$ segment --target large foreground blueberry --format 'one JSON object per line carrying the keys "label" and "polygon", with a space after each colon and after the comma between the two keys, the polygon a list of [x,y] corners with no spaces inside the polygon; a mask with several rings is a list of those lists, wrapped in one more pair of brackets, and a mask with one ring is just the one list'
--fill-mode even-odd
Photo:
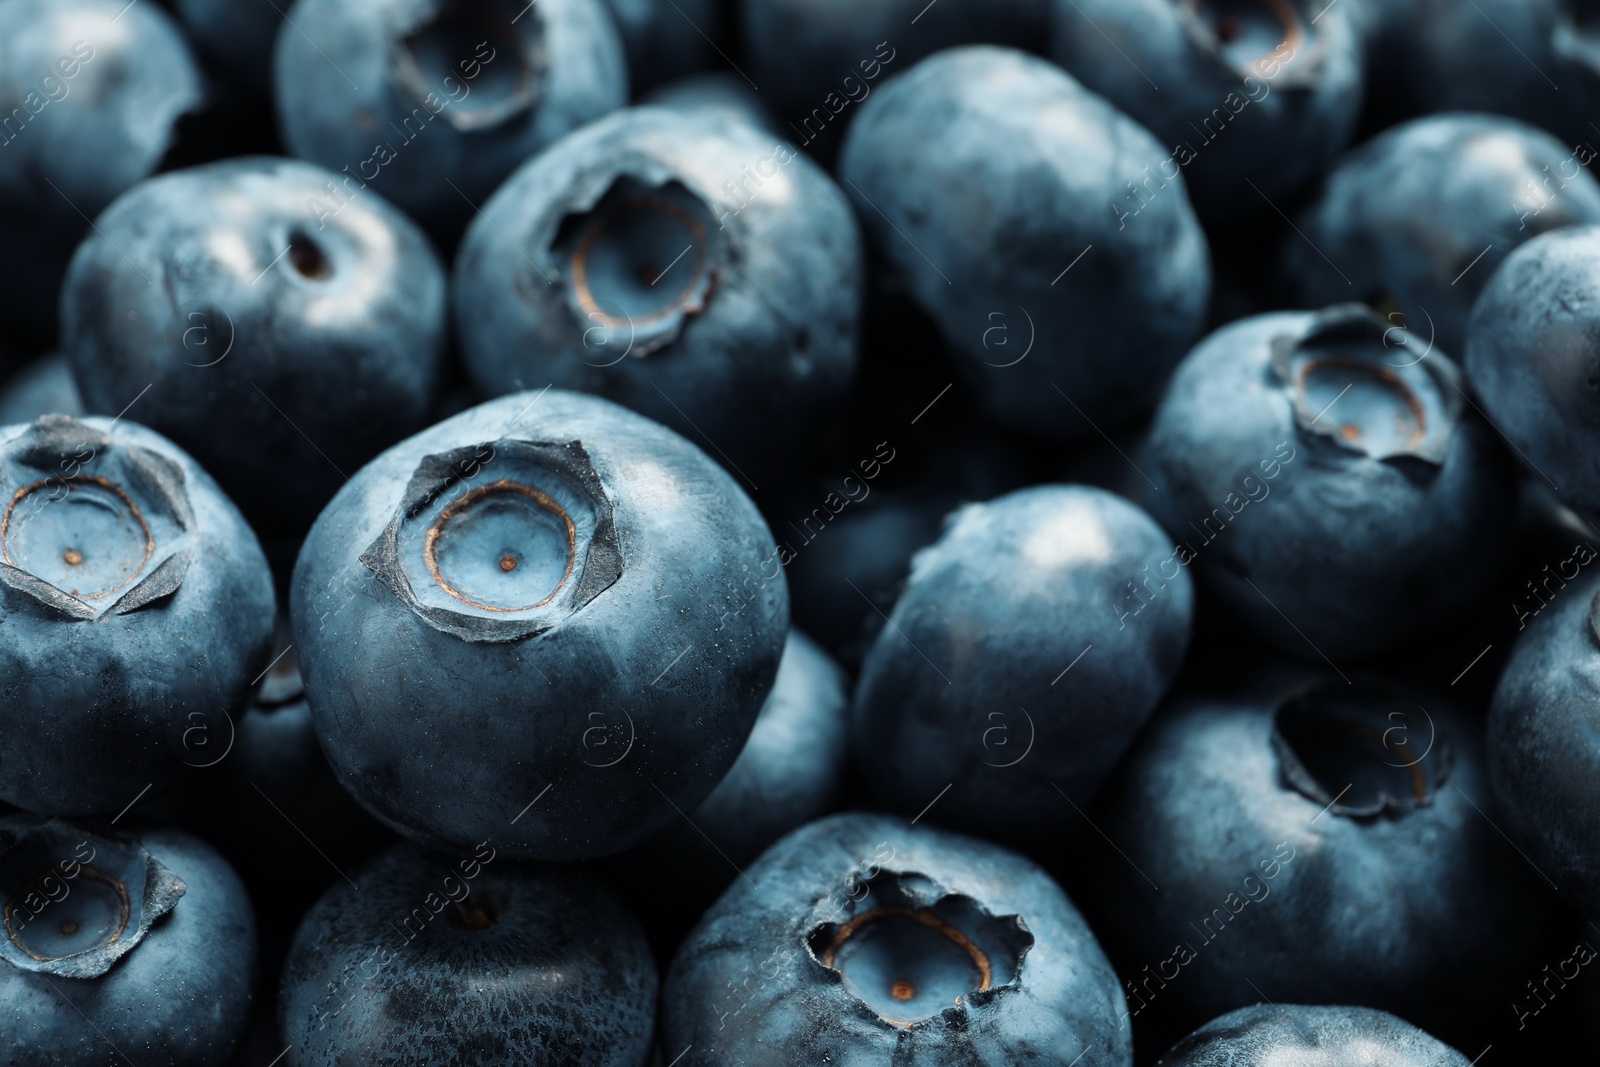
{"label": "large foreground blueberry", "polygon": [[[1102,829],[1123,855],[1108,855],[1086,906],[1123,962],[1130,1012],[1193,1022],[1258,1001],[1359,1004],[1435,1021],[1461,1011],[1483,1011],[1483,974],[1518,973],[1546,905],[1525,865],[1483,812],[1492,803],[1480,723],[1439,701],[1421,703],[1391,683],[1361,676],[1320,681],[1262,678],[1226,697],[1185,700],[1161,712],[1103,796]],[[1494,936],[1463,937],[1465,930],[1494,931]]]}
{"label": "large foreground blueberry", "polygon": [[1151,428],[1147,446],[1150,510],[1174,538],[1173,559],[1197,567],[1202,582],[1227,609],[1285,651],[1308,658],[1372,655],[1422,631],[1473,601],[1500,569],[1515,512],[1513,472],[1493,432],[1469,406],[1459,368],[1438,350],[1359,305],[1343,305],[1318,312],[1265,314],[1231,323],[1198,345],[1171,379]]}
{"label": "large foreground blueberry", "polygon": [[303,547],[292,582],[292,620],[309,702],[330,761],[341,781],[382,821],[425,842],[467,844],[492,837],[503,852],[545,859],[574,859],[621,851],[704,800],[735,760],[772,685],[788,626],[788,598],[773,540],[755,507],[721,468],[688,442],[655,423],[597,398],[554,390],[509,396],[471,409],[391,448],[356,475],[319,519]]}
{"label": "large foreground blueberry", "polygon": [[0,798],[30,810],[66,814],[116,813],[181,769],[181,740],[193,714],[238,713],[247,701],[252,680],[267,661],[274,607],[272,581],[259,545],[237,510],[197,464],[163,437],[127,421],[47,415],[34,424],[0,429],[0,612],[6,631],[0,658]]}
{"label": "large foreground blueberry", "polygon": [[573,129],[626,103],[628,92],[622,45],[604,0],[543,0],[531,6],[518,0],[376,0],[355,5],[339,0],[299,0],[290,13],[294,29],[279,33],[274,60],[275,103],[284,140],[294,154],[339,172],[347,197],[368,184],[436,232],[452,238],[499,183],[524,160]]}
{"label": "large foreground blueberry", "polygon": [[72,250],[92,219],[122,191],[155,171],[170,146],[178,118],[202,104],[201,75],[177,27],[158,4],[127,5],[119,0],[3,0],[0,4],[0,203],[0,282],[7,293],[0,314],[6,326],[46,332],[53,327],[57,290]]}
{"label": "large foreground blueberry", "polygon": [[1596,577],[1569,583],[1559,576],[1545,578],[1541,608],[1534,619],[1519,618],[1524,629],[1500,679],[1489,719],[1489,762],[1496,793],[1500,800],[1509,832],[1539,869],[1552,879],[1562,893],[1592,918],[1600,918],[1600,706],[1595,699],[1600,680],[1600,604]]}
{"label": "large foreground blueberry", "polygon": [[1553,228],[1600,221],[1600,184],[1581,166],[1596,156],[1592,149],[1575,158],[1572,150],[1550,135],[1516,120],[1485,114],[1432,115],[1387,130],[1338,161],[1317,201],[1301,216],[1298,233],[1286,237],[1286,270],[1304,307],[1321,307],[1358,297],[1388,312],[1391,323],[1402,324],[1452,357],[1462,356],[1471,304],[1500,262],[1520,244]]}
{"label": "large foreground blueberry", "polygon": [[486,841],[461,853],[428,854],[410,843],[394,846],[357,873],[355,884],[338,881],[307,915],[296,935],[283,974],[279,1011],[291,1067],[331,1067],[356,1063],[411,1067],[480,1067],[529,1063],[591,1067],[644,1067],[650,1058],[658,977],[640,926],[593,877],[572,868],[518,866]]}
{"label": "large foreground blueberry", "polygon": [[1234,1067],[1241,1064],[1282,1065],[1286,1067],[1356,1067],[1379,1063],[1387,1067],[1469,1067],[1469,1061],[1460,1053],[1394,1015],[1368,1008],[1258,1004],[1217,1018],[1177,1044],[1162,1057],[1156,1067]]}
{"label": "large foreground blueberry", "polygon": [[161,1064],[170,1067],[208,1067],[225,1062],[247,1019],[256,954],[254,921],[246,891],[228,864],[200,839],[174,830],[148,829],[132,834],[92,829],[63,821],[14,814],[0,819],[0,896],[7,938],[0,940],[0,1061],[11,1067],[97,1067],[109,1063]]}
{"label": "large foreground blueberry", "polygon": [[[1005,426],[1052,437],[1093,436],[1093,422],[1126,420],[1150,404],[1163,378],[1201,329],[1212,284],[1207,244],[1178,176],[1144,205],[1118,209],[1124,186],[1165,155],[1161,145],[1134,122],[1050,63],[1009,49],[967,46],[942,52],[889,82],[865,102],[847,133],[838,171],[874,246],[913,298],[935,320],[977,391],[985,413]],[[992,344],[998,330],[1009,339],[1004,348]]]}
{"label": "large foreground blueberry", "polygon": [[1362,44],[1351,5],[1326,4],[1317,0],[1054,0],[1050,54],[1077,78],[1150,129],[1170,150],[1154,172],[1146,169],[1125,174],[1128,209],[1136,211],[1181,173],[1203,213],[1268,212],[1269,202],[1310,182],[1351,139],[1362,100]]}
{"label": "large foreground blueberry", "polygon": [[1475,303],[1469,322],[1465,364],[1472,386],[1490,420],[1510,440],[1524,466],[1551,486],[1564,503],[1590,516],[1600,512],[1600,467],[1593,461],[1600,444],[1600,226],[1580,226],[1544,234],[1518,248],[1498,268]]}
{"label": "large foreground blueberry", "polygon": [[62,338],[89,409],[116,413],[138,400],[132,415],[185,447],[220,481],[265,537],[298,538],[352,471],[384,447],[425,424],[445,344],[446,288],[442,268],[422,232],[401,213],[370,192],[341,201],[333,192],[338,175],[292,159],[246,158],[175,172],[140,184],[107,209],[74,258],[62,299]]}
{"label": "large foreground blueberry", "polygon": [[470,228],[457,259],[453,297],[466,362],[477,385],[491,395],[551,384],[603,395],[688,435],[758,484],[768,470],[785,464],[800,437],[842,399],[854,373],[861,295],[861,244],[848,203],[819,167],[771,135],[745,124],[655,107],[619,111],[584,128],[529,162],[503,185]]}
{"label": "large foreground blueberry", "polygon": [[1103,490],[1071,485],[1026,489],[984,504],[969,504],[949,517],[941,540],[914,556],[908,583],[865,660],[852,711],[855,753],[880,800],[914,813],[940,797],[931,818],[1005,837],[1078,819],[1071,802],[1086,803],[1164,695],[1180,667],[1189,639],[1194,596],[1187,570],[1169,560],[1170,541],[1156,523],[1132,504]]}
{"label": "large foreground blueberry", "polygon": [[784,837],[732,884],[677,953],[662,993],[662,1048],[685,1051],[684,1066],[822,1063],[936,1065],[959,1063],[1080,1063],[1081,1067],[1126,1067],[1133,1062],[1129,1032],[1117,1026],[1125,1008],[1115,974],[1074,906],[1045,872],[1024,858],[995,845],[882,815],[844,814],[814,822]]}

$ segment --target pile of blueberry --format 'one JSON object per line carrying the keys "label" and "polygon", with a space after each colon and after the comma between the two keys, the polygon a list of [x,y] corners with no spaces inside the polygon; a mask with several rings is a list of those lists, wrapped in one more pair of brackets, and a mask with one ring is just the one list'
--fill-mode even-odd
{"label": "pile of blueberry", "polygon": [[1600,179],[1600,14],[1582,0],[0,0],[0,1067],[817,1067],[1466,1067],[1600,1061],[1600,760]]}

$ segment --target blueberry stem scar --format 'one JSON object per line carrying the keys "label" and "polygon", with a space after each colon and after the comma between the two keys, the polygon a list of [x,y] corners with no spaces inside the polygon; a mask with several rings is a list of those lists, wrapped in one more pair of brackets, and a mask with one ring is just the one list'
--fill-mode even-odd
{"label": "blueberry stem scar", "polygon": [[[424,559],[427,570],[439,586],[452,597],[487,611],[500,612],[515,612],[546,605],[563,586],[572,571],[576,553],[576,526],[561,504],[539,489],[506,479],[502,479],[471,491],[444,509],[426,533],[424,544]],[[561,578],[549,594],[535,604],[515,607],[501,607],[482,604],[461,593],[444,578],[439,569],[436,553],[438,540],[451,519],[487,496],[514,492],[528,497],[540,507],[557,516],[564,522],[567,540],[567,562]],[[499,569],[506,573],[516,568],[516,560],[507,555],[499,561]],[[0,527],[0,539],[4,528]]]}
{"label": "blueberry stem scar", "polygon": [[[120,881],[94,868],[79,865],[77,876],[102,882],[111,887],[117,894],[120,907],[120,918],[116,929],[101,945],[114,943],[122,937],[131,917],[131,902],[125,885]],[[57,957],[38,955],[28,949],[18,938],[19,931],[13,924],[14,903],[27,897],[30,890],[52,876],[61,877],[54,867],[43,872],[17,894],[16,899],[6,901],[3,910],[3,919],[8,939],[20,951],[34,960],[44,962]],[[68,922],[61,926],[62,933],[76,933],[76,924]]]}
{"label": "blueberry stem scar", "polygon": [[[17,566],[9,551],[9,535],[12,517],[21,501],[43,488],[53,488],[65,485],[70,493],[73,484],[95,485],[117,496],[125,505],[145,536],[144,554],[125,580],[114,588],[93,594],[74,594],[85,600],[96,600],[110,595],[127,586],[140,573],[155,551],[155,543],[148,524],[136,502],[120,487],[104,477],[85,475],[52,476],[18,489],[0,522],[0,555],[8,566]],[[69,547],[62,556],[65,562],[74,566],[82,562],[83,557],[78,550]]]}
{"label": "blueberry stem scar", "polygon": [[[993,973],[989,957],[964,934],[928,909],[917,909],[896,905],[881,905],[872,908],[841,926],[819,958],[825,967],[832,968],[835,955],[847,940],[866,924],[885,918],[894,917],[907,918],[932,929],[941,934],[966,952],[979,972],[980,979],[976,992],[991,988]],[[900,980],[893,983],[890,993],[897,1000],[908,1000],[915,996],[915,987],[908,981]],[[913,1022],[884,1018],[894,1026],[910,1027]]]}
{"label": "blueberry stem scar", "polygon": [[[671,305],[628,320],[634,324],[653,321],[673,314],[677,309],[677,304],[691,291],[704,265],[706,233],[703,223],[682,206],[667,198],[638,193],[628,197],[597,221],[585,236],[573,255],[571,262],[575,295],[584,314],[613,328],[629,324],[603,311],[595,299],[588,280],[588,258],[591,248],[617,218],[631,209],[645,208],[665,211],[685,224],[692,233],[692,247],[697,250],[695,268]],[[654,272],[654,280],[647,280],[651,286],[665,275],[664,271]]]}

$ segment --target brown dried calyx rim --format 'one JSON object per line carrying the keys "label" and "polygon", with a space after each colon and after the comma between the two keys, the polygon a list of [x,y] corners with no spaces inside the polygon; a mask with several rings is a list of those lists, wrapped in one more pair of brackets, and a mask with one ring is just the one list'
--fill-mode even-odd
{"label": "brown dried calyx rim", "polygon": [[[70,620],[99,621],[143,609],[173,595],[180,588],[192,557],[191,532],[194,520],[182,467],[170,458],[66,415],[50,414],[43,416],[0,451],[0,498],[6,501],[0,519],[0,583],[28,597],[40,607]],[[54,522],[60,510],[89,502],[90,497],[126,511],[127,520],[137,531],[125,578],[96,589],[83,590],[58,575],[55,582],[25,567],[16,543],[29,533],[29,523]],[[58,558],[71,572],[100,545],[71,543],[63,546]]]}
{"label": "brown dried calyx rim", "polygon": [[[19,969],[63,978],[90,979],[104,975],[121,958],[136,949],[156,922],[172,910],[187,891],[186,883],[132,837],[63,820],[22,814],[0,818],[0,914],[5,934],[0,940],[0,960]],[[50,927],[68,936],[82,932],[68,916],[79,912],[87,896],[96,893],[115,904],[119,914],[96,933],[97,940],[63,955],[41,950],[40,931]]]}
{"label": "brown dried calyx rim", "polygon": [[[1433,466],[1442,466],[1464,414],[1465,396],[1461,371],[1454,363],[1409,332],[1391,325],[1366,305],[1354,303],[1331,307],[1315,314],[1303,333],[1278,335],[1270,343],[1269,370],[1290,401],[1297,427],[1305,441],[1324,441],[1346,451],[1381,461],[1418,460]],[[1312,389],[1312,381],[1330,376],[1346,381],[1345,391]],[[1386,407],[1393,424],[1384,426],[1379,419]],[[1359,411],[1364,402],[1373,410]]]}
{"label": "brown dried calyx rim", "polygon": [[1331,816],[1359,819],[1401,815],[1430,804],[1449,778],[1453,760],[1452,744],[1443,723],[1396,685],[1380,678],[1361,676],[1350,682],[1320,682],[1305,686],[1282,702],[1273,714],[1271,743],[1278,762],[1283,786],[1301,794]]}
{"label": "brown dried calyx rim", "polygon": [[883,871],[843,895],[836,894],[819,903],[804,940],[809,958],[853,997],[858,1009],[890,1027],[913,1028],[983,1004],[1019,983],[1024,961],[1034,939],[1021,915],[994,915],[970,896],[951,892],[920,873]]}
{"label": "brown dried calyx rim", "polygon": [[[389,523],[361,556],[361,563],[430,626],[468,641],[513,641],[544,632],[587,605],[619,579],[624,565],[610,501],[583,443],[527,441],[503,438],[423,457],[410,480]],[[556,565],[548,587],[510,601],[485,596],[464,584],[444,559],[458,528],[470,531],[473,519],[509,502],[523,509],[522,516],[545,523],[544,530],[531,532],[525,544],[468,539],[477,576],[498,571],[510,582],[524,578],[522,547],[549,570],[552,553],[564,561]],[[479,548],[491,550],[486,560]]]}

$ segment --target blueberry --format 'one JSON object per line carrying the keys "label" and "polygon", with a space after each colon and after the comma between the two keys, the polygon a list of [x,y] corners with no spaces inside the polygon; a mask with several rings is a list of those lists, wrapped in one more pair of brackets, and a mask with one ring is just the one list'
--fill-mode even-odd
{"label": "blueberry", "polygon": [[1398,1017],[1370,1008],[1258,1004],[1218,1017],[1173,1047],[1158,1062],[1157,1067],[1221,1067],[1245,1063],[1341,1066],[1382,1062],[1387,1067],[1471,1067],[1463,1055]]}
{"label": "blueberry", "polygon": [[1600,183],[1570,159],[1571,151],[1549,134],[1512,119],[1482,114],[1433,115],[1391,128],[1341,159],[1286,244],[1286,275],[1296,282],[1301,306],[1321,307],[1359,294],[1449,355],[1461,355],[1472,302],[1497,265],[1521,243],[1553,228],[1600,221]]}
{"label": "blueberry", "polygon": [[[1102,831],[1119,850],[1093,880],[1092,914],[1123,962],[1130,1013],[1203,1018],[1256,1002],[1357,1003],[1418,1018],[1484,1009],[1482,976],[1520,969],[1546,907],[1523,864],[1483,812],[1491,803],[1481,724],[1452,707],[1375,677],[1313,679],[1258,676],[1228,695],[1181,700],[1159,714],[1102,798]],[[1462,937],[1463,930],[1495,930],[1495,937]]]}
{"label": "blueberry", "polygon": [[74,258],[62,300],[62,330],[77,380],[90,410],[115,413],[134,404],[132,416],[172,438],[205,464],[267,537],[301,535],[349,473],[394,440],[425,425],[445,343],[446,288],[443,272],[423,233],[397,210],[370,193],[339,201],[329,191],[337,176],[316,166],[288,160],[249,157],[177,172],[142,183],[111,205]]}
{"label": "blueberry", "polygon": [[1078,1062],[1085,1067],[1132,1064],[1131,1041],[1115,1020],[1125,1010],[1115,975],[1078,911],[1046,873],[1029,861],[996,845],[883,815],[846,813],[814,822],[785,836],[735,881],[678,951],[662,990],[662,1048],[694,1050],[688,1063],[963,1063]]}
{"label": "blueberry", "polygon": [[382,821],[427,843],[471,843],[493,834],[501,851],[541,859],[576,859],[621,851],[701,802],[733,764],[772,685],[788,625],[787,595],[774,542],[754,506],[718,466],[681,437],[622,408],[586,395],[550,391],[509,396],[474,408],[392,448],[356,475],[317,521],[296,564],[290,609],[308,697],[326,753],[339,779]]}
{"label": "blueberry", "polygon": [[940,541],[915,555],[908,583],[866,658],[853,705],[852,727],[856,755],[881,801],[915,812],[939,797],[930,817],[999,836],[1078,820],[1069,802],[1086,803],[1170,686],[1188,645],[1194,594],[1185,569],[1157,570],[1171,545],[1157,524],[1133,505],[1103,490],[1074,485],[1026,489],[985,504],[970,504],[951,515]]}
{"label": "blueberry", "polygon": [[658,975],[638,924],[593,877],[574,868],[517,866],[486,840],[468,853],[431,855],[410,844],[396,845],[358,872],[354,883],[340,881],[310,910],[295,937],[282,979],[278,1008],[293,1067],[364,1063],[411,1067],[476,1067],[487,1064],[542,1063],[595,1067],[644,1067],[650,1056]]}
{"label": "blueberry", "polygon": [[1552,486],[1562,501],[1588,516],[1600,513],[1600,473],[1589,458],[1600,443],[1600,310],[1595,301],[1600,295],[1600,226],[1580,226],[1544,234],[1519,247],[1496,270],[1475,303],[1469,322],[1465,366],[1472,385],[1490,421],[1511,443],[1525,467]]}
{"label": "blueberry", "polygon": [[[839,793],[848,763],[848,681],[843,671],[816,643],[795,629],[790,631],[772,690],[737,760],[709,797],[637,847],[607,863],[610,875],[666,959],[727,884],[727,879],[784,834],[826,813]],[[591,764],[622,758],[623,751],[603,727],[591,730]],[[673,871],[671,879],[660,879],[660,871]]]}
{"label": "blueberry", "polygon": [[[774,685],[736,762],[712,792],[689,816],[695,827],[673,832],[681,848],[699,847],[702,831],[733,864],[747,864],[785,833],[824,814],[839,787],[848,758],[846,675],[821,647],[798,630],[790,630]],[[714,862],[714,851],[705,862]]]}
{"label": "blueberry", "polygon": [[739,0],[743,38],[756,82],[776,101],[775,108],[805,140],[831,135],[850,120],[839,116],[861,102],[877,87],[874,83],[885,71],[896,72],[944,48],[978,42],[1037,48],[1046,29],[1048,0],[941,0],[935,5],[923,0],[881,0],[865,7],[835,0]]}
{"label": "blueberry", "polygon": [[847,135],[839,170],[874,246],[955,349],[987,415],[1005,426],[1051,437],[1093,436],[1093,421],[1127,419],[1149,405],[1160,380],[1202,328],[1211,280],[1206,241],[1178,179],[1133,217],[1115,209],[1124,182],[1164,155],[1155,139],[1050,63],[1007,49],[970,46],[942,52],[888,83],[862,106]]}
{"label": "blueberry", "polygon": [[182,736],[181,759],[196,769],[180,812],[184,822],[217,844],[254,891],[268,972],[276,973],[293,932],[306,911],[325,888],[326,863],[347,871],[395,839],[391,833],[365,812],[335,778],[321,749],[285,623],[280,622],[274,648],[280,649],[245,713],[232,719],[206,714],[192,716]]}
{"label": "blueberry", "polygon": [[655,108],[619,111],[586,127],[530,161],[502,186],[467,233],[454,270],[454,305],[466,362],[478,387],[491,395],[550,384],[604,395],[700,441],[753,484],[792,461],[791,452],[819,416],[841,401],[854,372],[862,274],[860,241],[846,200],[816,165],[771,136],[742,123]]}
{"label": "blueberry", "polygon": [[1341,305],[1321,312],[1271,313],[1230,323],[1197,346],[1172,377],[1151,428],[1146,450],[1150,509],[1175,540],[1173,559],[1198,566],[1200,580],[1217,602],[1287,653],[1312,658],[1372,655],[1457,613],[1495,579],[1509,542],[1516,488],[1500,444],[1469,404],[1457,366],[1425,341],[1358,305]]}
{"label": "blueberry", "polygon": [[178,29],[161,7],[150,3],[128,7],[122,0],[0,0],[0,202],[0,281],[6,292],[4,319],[10,328],[45,335],[52,330],[57,291],[71,251],[94,217],[121,192],[153,172],[168,149],[179,117],[198,108],[203,101],[201,75]]}
{"label": "blueberry", "polygon": [[0,1054],[7,1067],[83,1067],[119,1062],[197,1067],[225,1062],[247,1019],[256,954],[254,921],[244,888],[226,862],[198,838],[173,830],[147,829],[133,835],[25,815],[0,817],[0,894],[7,936],[0,945]]}
{"label": "blueberry", "polygon": [[542,0],[531,7],[520,0],[382,0],[354,5],[338,0],[300,0],[290,14],[297,32],[280,32],[274,59],[275,98],[284,141],[294,154],[339,172],[340,193],[349,198],[368,184],[443,237],[453,238],[485,198],[519,164],[566,133],[627,102],[627,79],[621,42],[603,0]]}
{"label": "blueberry", "polygon": [[55,413],[77,416],[85,414],[82,400],[72,376],[71,367],[64,354],[57,353],[42,358],[20,369],[8,378],[0,389],[0,425],[32,422],[44,414]]}
{"label": "blueberry", "polygon": [[1202,213],[1209,216],[1268,211],[1269,202],[1307,185],[1348,144],[1354,132],[1362,97],[1363,68],[1362,41],[1351,6],[1294,0],[1054,0],[1050,54],[1084,84],[1148,127],[1170,150],[1151,171],[1131,168],[1124,174],[1126,204],[1135,211],[1149,199],[1167,196],[1163,189],[1180,171]]}
{"label": "blueberry", "polygon": [[620,35],[626,57],[629,83],[637,94],[670,78],[692,73],[715,64],[719,54],[714,40],[721,35],[722,0],[605,0]]}
{"label": "blueberry", "polygon": [[645,94],[641,100],[642,104],[689,112],[710,110],[729,120],[741,121],[774,135],[780,134],[777,122],[758,95],[742,77],[730,71],[712,70],[684,76],[662,84]]}
{"label": "blueberry", "polygon": [[232,80],[256,97],[267,97],[271,94],[273,49],[277,34],[284,24],[284,12],[290,5],[278,0],[175,0],[177,13],[201,50]]}
{"label": "blueberry", "polygon": [[0,429],[0,498],[7,502],[0,518],[0,612],[9,635],[0,646],[0,761],[0,797],[28,810],[75,815],[119,812],[154,784],[166,783],[181,766],[173,756],[189,715],[241,712],[256,674],[266,663],[273,618],[273,588],[265,560],[252,531],[207,474],[169,441],[128,421],[48,415],[34,423]]}
{"label": "blueberry", "polygon": [[1574,582],[1546,578],[1537,616],[1529,618],[1525,609],[1519,612],[1520,635],[1495,691],[1489,722],[1489,762],[1494,787],[1504,812],[1506,828],[1533,864],[1556,884],[1564,895],[1591,917],[1600,918],[1600,740],[1600,719],[1592,695],[1592,680],[1600,666],[1600,601],[1596,600],[1597,580],[1592,574]]}
{"label": "blueberry", "polygon": [[[1591,8],[1580,0],[1365,0],[1374,97],[1393,98],[1409,113],[1467,110],[1506,114],[1544,128],[1573,143],[1589,142],[1595,133],[1589,124],[1600,95],[1600,68],[1596,52],[1596,26]],[[1595,154],[1590,146],[1585,163]]]}

